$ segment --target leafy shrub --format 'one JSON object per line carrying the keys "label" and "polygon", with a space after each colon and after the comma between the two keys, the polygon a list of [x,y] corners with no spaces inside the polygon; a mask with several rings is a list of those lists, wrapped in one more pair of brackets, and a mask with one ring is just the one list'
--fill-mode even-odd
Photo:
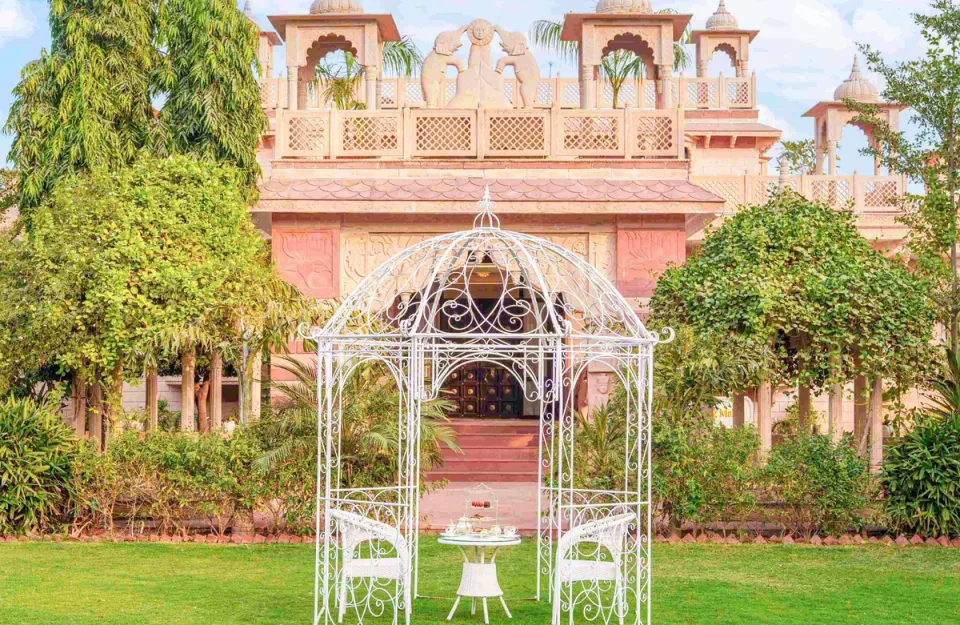
{"label": "leafy shrub", "polygon": [[759,439],[753,427],[728,429],[706,418],[681,424],[668,421],[653,422],[653,462],[655,506],[668,524],[678,528],[685,522],[704,523],[744,518],[753,505],[753,499],[750,489],[754,458],[759,445]]}
{"label": "leafy shrub", "polygon": [[60,520],[71,496],[72,465],[79,448],[72,429],[64,423],[56,408],[59,403],[59,395],[40,401],[10,397],[0,400],[0,534],[20,534],[31,531],[49,529]]}
{"label": "leafy shrub", "polygon": [[758,482],[764,490],[768,500],[778,504],[773,513],[779,523],[789,532],[809,536],[822,532],[833,534],[845,532],[852,528],[860,529],[864,522],[863,514],[869,505],[871,481],[867,462],[857,455],[852,439],[848,437],[835,444],[828,435],[795,435],[787,438],[773,449],[766,465],[758,470]]}
{"label": "leafy shrub", "polygon": [[918,533],[927,536],[960,535],[960,417],[923,418],[911,429],[887,448],[882,477],[882,484],[887,494],[886,509],[893,523],[903,530]]}
{"label": "leafy shrub", "polygon": [[239,429],[229,439],[217,434],[194,435],[162,432],[147,433],[125,432],[112,439],[109,448],[101,455],[85,454],[78,463],[78,497],[77,522],[112,529],[116,518],[127,517],[134,528],[150,519],[162,532],[185,531],[192,520],[203,519],[209,529],[223,534],[237,514],[249,513],[261,502],[264,485],[253,470],[253,462],[260,452],[256,439],[244,429]]}

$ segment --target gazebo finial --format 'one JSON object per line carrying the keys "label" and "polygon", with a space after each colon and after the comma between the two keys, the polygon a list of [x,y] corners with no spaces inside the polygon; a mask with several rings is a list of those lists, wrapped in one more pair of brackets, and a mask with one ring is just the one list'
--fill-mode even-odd
{"label": "gazebo finial", "polygon": [[244,7],[244,13],[247,17],[251,17],[252,19],[252,7],[251,2],[250,0],[246,0]]}
{"label": "gazebo finial", "polygon": [[480,212],[476,217],[474,221],[474,229],[500,229],[500,220],[493,212],[496,205],[491,199],[489,185],[485,186],[483,197],[477,204]]}

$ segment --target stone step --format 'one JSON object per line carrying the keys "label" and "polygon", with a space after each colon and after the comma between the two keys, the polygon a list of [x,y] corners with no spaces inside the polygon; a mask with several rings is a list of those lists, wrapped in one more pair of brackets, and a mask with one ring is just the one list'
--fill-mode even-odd
{"label": "stone step", "polygon": [[445,477],[449,482],[461,483],[465,482],[472,483],[509,482],[531,482],[536,483],[537,479],[537,472],[504,472],[500,471],[485,473],[480,473],[472,471],[432,471],[427,474],[426,481],[435,481]]}
{"label": "stone step", "polygon": [[487,448],[496,447],[504,449],[531,448],[537,449],[538,445],[538,436],[535,434],[493,434],[466,434],[457,436],[457,444],[465,451],[472,448]]}
{"label": "stone step", "polygon": [[460,460],[464,459],[483,460],[537,460],[539,451],[537,446],[531,446],[510,448],[506,448],[502,446],[494,446],[488,447],[480,446],[478,447],[468,447],[462,449],[463,453],[458,453],[446,447],[442,448],[442,457],[446,460]]}
{"label": "stone step", "polygon": [[522,434],[529,435],[536,435],[539,431],[539,425],[534,421],[503,420],[499,419],[493,420],[469,419],[471,420],[455,419],[446,424],[460,435]]}
{"label": "stone step", "polygon": [[535,474],[537,470],[537,459],[484,459],[467,456],[460,456],[444,460],[443,467],[437,467],[436,472],[442,473],[468,471],[483,473],[502,471],[509,473],[518,472],[527,472]]}

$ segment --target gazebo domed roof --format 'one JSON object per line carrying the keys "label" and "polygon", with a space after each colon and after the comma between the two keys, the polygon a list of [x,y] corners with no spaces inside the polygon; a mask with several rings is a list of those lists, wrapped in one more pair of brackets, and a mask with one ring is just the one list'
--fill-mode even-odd
{"label": "gazebo domed roof", "polygon": [[582,257],[546,239],[500,228],[487,193],[479,205],[481,209],[472,229],[433,237],[399,252],[371,273],[345,300],[318,336],[327,337],[394,337],[430,336],[447,341],[455,341],[462,337],[497,340],[568,336],[571,340],[624,342],[633,344],[657,341],[656,335],[647,331],[633,307],[604,275]]}
{"label": "gazebo domed roof", "polygon": [[735,17],[726,9],[724,0],[720,0],[717,11],[707,20],[706,27],[707,30],[738,30],[738,23]]}
{"label": "gazebo domed roof", "polygon": [[872,82],[860,73],[859,62],[858,57],[855,55],[850,76],[837,88],[834,94],[834,100],[840,101],[850,99],[862,102],[871,102],[879,100],[879,92]]}
{"label": "gazebo domed roof", "polygon": [[361,0],[314,0],[310,7],[310,15],[331,14],[359,14],[365,12],[360,1]]}
{"label": "gazebo domed roof", "polygon": [[651,14],[653,12],[650,0],[598,0],[595,10],[596,13],[624,13]]}

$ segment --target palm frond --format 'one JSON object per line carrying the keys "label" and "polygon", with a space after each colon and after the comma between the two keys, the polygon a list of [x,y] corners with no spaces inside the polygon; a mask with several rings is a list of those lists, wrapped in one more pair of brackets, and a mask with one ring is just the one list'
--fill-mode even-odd
{"label": "palm frond", "polygon": [[557,54],[562,59],[567,61],[576,62],[579,56],[579,43],[575,41],[562,41],[561,36],[563,26],[562,23],[549,20],[537,20],[530,28],[530,38],[533,44],[549,52]]}
{"label": "palm frond", "polygon": [[383,72],[390,74],[406,77],[414,76],[418,74],[423,62],[423,56],[416,44],[408,37],[404,36],[400,41],[385,42],[382,49]]}

